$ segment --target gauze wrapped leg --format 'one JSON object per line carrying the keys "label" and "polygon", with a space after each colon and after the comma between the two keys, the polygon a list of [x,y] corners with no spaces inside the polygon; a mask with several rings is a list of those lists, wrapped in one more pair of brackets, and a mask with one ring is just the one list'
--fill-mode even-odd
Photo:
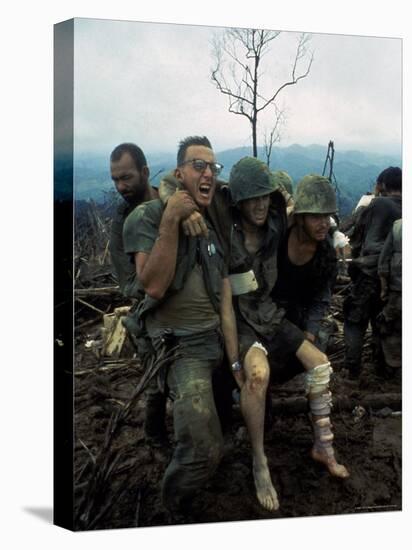
{"label": "gauze wrapped leg", "polygon": [[305,386],[312,418],[314,433],[314,444],[311,453],[313,459],[324,464],[332,475],[342,478],[350,477],[346,467],[337,463],[334,455],[332,425],[329,416],[332,406],[332,395],[329,389],[329,385],[331,373],[333,372],[329,362],[318,366],[306,372],[306,382]]}

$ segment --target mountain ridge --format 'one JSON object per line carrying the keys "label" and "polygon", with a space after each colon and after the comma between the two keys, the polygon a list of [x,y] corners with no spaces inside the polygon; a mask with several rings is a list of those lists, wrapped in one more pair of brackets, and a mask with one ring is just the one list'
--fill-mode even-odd
{"label": "mountain ridge", "polygon": [[[335,149],[334,166],[334,177],[331,182],[337,185],[339,210],[342,216],[348,214],[357,202],[362,194],[372,191],[377,175],[388,166],[401,166],[401,157],[396,155],[375,153],[353,149],[345,150]],[[105,194],[113,188],[109,171],[109,156],[102,153],[91,153],[83,152],[75,156],[74,163],[74,171],[70,171],[70,157],[55,158],[55,177],[57,182],[56,198],[70,199],[72,178],[73,177],[76,200],[94,199],[98,202],[104,199]],[[311,173],[322,173],[325,163],[327,148],[317,144],[306,146],[294,144],[287,147],[273,147],[270,166],[271,170],[286,170],[290,175],[295,185],[305,175]],[[154,185],[158,184],[162,176],[175,167],[175,153],[165,152],[146,155],[151,171],[151,181]],[[216,157],[224,166],[221,176],[223,180],[228,180],[232,166],[241,158],[252,154],[251,147],[240,147],[217,152]],[[257,156],[265,162],[264,147],[259,147]],[[330,170],[327,166],[326,174]]]}

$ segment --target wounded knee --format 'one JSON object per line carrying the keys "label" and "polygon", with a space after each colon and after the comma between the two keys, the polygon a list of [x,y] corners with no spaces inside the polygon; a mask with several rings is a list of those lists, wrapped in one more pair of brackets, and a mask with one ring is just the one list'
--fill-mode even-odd
{"label": "wounded knee", "polygon": [[266,390],[268,384],[269,378],[269,367],[266,365],[260,365],[252,364],[248,370],[247,373],[246,387],[252,392]]}

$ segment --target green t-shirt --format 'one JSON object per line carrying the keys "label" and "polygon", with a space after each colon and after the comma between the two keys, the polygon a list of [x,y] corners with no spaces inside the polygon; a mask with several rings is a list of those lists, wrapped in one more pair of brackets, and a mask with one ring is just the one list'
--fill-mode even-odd
{"label": "green t-shirt", "polygon": [[[194,332],[216,326],[219,312],[220,296],[223,278],[227,276],[227,267],[221,246],[212,227],[208,223],[209,229],[209,239],[186,237],[180,230],[175,275],[165,296],[160,302],[146,296],[145,302],[142,306],[141,313],[145,314],[151,309],[148,323],[153,329],[155,325],[164,328],[170,322],[169,328],[187,330]],[[139,252],[150,253],[158,236],[158,232],[164,209],[164,204],[157,199],[145,203],[137,207],[127,218],[124,226],[123,237],[125,251],[133,255]],[[192,315],[194,320],[189,320]]]}

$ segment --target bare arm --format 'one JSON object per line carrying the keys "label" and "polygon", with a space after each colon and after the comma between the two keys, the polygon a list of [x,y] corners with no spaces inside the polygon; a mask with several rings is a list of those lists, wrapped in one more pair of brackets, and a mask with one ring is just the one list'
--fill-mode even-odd
{"label": "bare arm", "polygon": [[[187,218],[182,220],[182,228],[185,235],[194,237],[199,236],[208,237],[209,232],[203,216],[199,211],[195,211],[188,216]],[[161,182],[159,189],[159,196],[163,203],[166,204],[170,198],[177,190],[181,189],[181,183],[175,178],[173,174],[168,174]]]}
{"label": "bare arm", "polygon": [[163,213],[159,229],[159,233],[154,245],[149,254],[142,252],[135,253],[135,261],[137,276],[146,293],[153,298],[157,299],[161,299],[172,282],[175,272],[179,237],[179,225],[182,219],[190,215],[197,207],[190,195],[185,191],[178,191],[169,200]]}
{"label": "bare arm", "polygon": [[194,237],[198,236],[202,236],[208,239],[209,232],[208,228],[204,219],[200,212],[196,211],[191,214],[188,218],[182,221],[182,228],[185,235]]}
{"label": "bare arm", "polygon": [[[221,311],[220,315],[221,319],[221,326],[223,334],[226,352],[230,366],[231,365],[239,360],[239,351],[237,329],[237,325],[232,303],[232,294],[230,282],[228,278],[224,278],[222,283],[221,306]],[[233,373],[236,380],[240,387],[243,383],[244,375],[242,370],[237,372]]]}

